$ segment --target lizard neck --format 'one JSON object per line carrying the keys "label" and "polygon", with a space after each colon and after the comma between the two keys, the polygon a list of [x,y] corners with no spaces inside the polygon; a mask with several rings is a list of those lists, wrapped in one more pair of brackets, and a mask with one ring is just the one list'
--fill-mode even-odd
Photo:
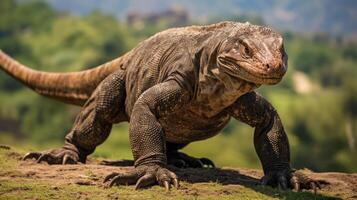
{"label": "lizard neck", "polygon": [[248,82],[242,79],[235,77],[231,76],[218,66],[217,62],[217,58],[222,39],[217,39],[219,40],[209,42],[200,49],[199,53],[196,54],[196,59],[199,60],[199,72],[196,90],[195,95],[195,100],[193,103],[192,111],[196,113],[206,117],[210,117],[215,116],[234,103],[240,96],[257,88],[257,85]]}
{"label": "lizard neck", "polygon": [[208,117],[212,117],[222,112],[226,108],[230,106],[241,96],[257,88],[256,85],[234,77],[232,77],[216,68],[216,69],[211,70],[204,74],[202,73],[199,74],[199,78],[197,90],[194,102],[192,104],[192,111],[203,116]]}

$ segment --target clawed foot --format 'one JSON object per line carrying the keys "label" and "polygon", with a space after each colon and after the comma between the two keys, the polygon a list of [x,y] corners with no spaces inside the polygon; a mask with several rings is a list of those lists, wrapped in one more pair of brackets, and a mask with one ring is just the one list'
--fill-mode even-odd
{"label": "clawed foot", "polygon": [[321,189],[321,184],[325,184],[325,182],[314,180],[310,178],[300,171],[282,170],[284,171],[273,171],[269,173],[266,174],[261,180],[262,185],[269,185],[273,187],[277,186],[282,189],[285,190],[289,188],[294,189],[297,191],[299,191],[303,189],[308,189],[306,190],[312,189],[316,193],[317,189]]}
{"label": "clawed foot", "polygon": [[155,164],[153,165],[145,165],[136,167],[134,170],[126,173],[112,173],[105,177],[104,182],[109,182],[109,186],[111,187],[115,185],[131,185],[135,184],[135,189],[140,189],[157,184],[165,188],[167,191],[170,190],[172,184],[175,188],[179,188],[179,182],[176,174],[165,168]]}
{"label": "clawed foot", "polygon": [[210,159],[206,158],[195,158],[187,155],[187,154],[179,152],[172,152],[174,153],[169,153],[167,156],[169,166],[170,165],[172,165],[179,168],[202,168],[206,167],[213,168],[216,166],[214,164]]}
{"label": "clawed foot", "polygon": [[78,153],[74,150],[69,149],[62,147],[64,148],[54,149],[50,150],[41,152],[30,152],[26,154],[23,158],[23,160],[32,159],[34,159],[39,163],[43,161],[48,163],[49,164],[77,164],[78,162],[82,162],[79,158]]}

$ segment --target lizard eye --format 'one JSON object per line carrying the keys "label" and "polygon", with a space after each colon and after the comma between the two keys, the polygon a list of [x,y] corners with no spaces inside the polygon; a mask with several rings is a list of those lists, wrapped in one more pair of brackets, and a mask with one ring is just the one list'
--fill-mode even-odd
{"label": "lizard eye", "polygon": [[249,47],[248,49],[245,45],[244,49],[244,53],[247,55],[251,54],[250,53]]}
{"label": "lizard eye", "polygon": [[248,57],[252,57],[252,52],[250,48],[246,45],[243,45],[243,51],[245,56]]}

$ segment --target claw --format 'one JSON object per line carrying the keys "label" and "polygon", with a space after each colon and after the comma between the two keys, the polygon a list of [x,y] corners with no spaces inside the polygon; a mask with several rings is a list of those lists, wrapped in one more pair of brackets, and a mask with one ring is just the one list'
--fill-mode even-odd
{"label": "claw", "polygon": [[179,187],[179,182],[177,178],[174,178],[173,180],[174,186],[177,190]]}
{"label": "claw", "polygon": [[146,187],[150,185],[153,185],[155,182],[155,178],[153,174],[147,174],[145,175],[138,180],[135,186],[135,190],[136,190]]}
{"label": "claw", "polygon": [[64,155],[62,164],[64,165],[67,164],[75,164],[78,163],[74,160],[76,159],[74,159],[70,156],[66,154],[67,155]]}
{"label": "claw", "polygon": [[199,159],[197,159],[198,166],[195,166],[195,168],[204,168],[204,163]]}
{"label": "claw", "polygon": [[136,173],[134,172],[130,172],[132,173],[124,174],[119,174],[114,177],[111,181],[109,185],[109,187],[112,187],[114,185],[122,185],[135,184],[137,181],[138,177]]}
{"label": "claw", "polygon": [[174,173],[169,171],[169,175],[172,181],[175,188],[178,189],[179,187],[179,183],[177,175]]}
{"label": "claw", "polygon": [[111,187],[115,184],[117,184],[116,181],[118,178],[118,176],[114,178],[110,181],[109,186],[110,187]]}
{"label": "claw", "polygon": [[297,190],[295,191],[300,191],[300,185],[297,177],[295,176],[293,176],[290,180],[290,182],[293,187],[293,189]]}
{"label": "claw", "polygon": [[103,182],[104,183],[108,181],[118,175],[118,173],[114,172],[106,176]]}
{"label": "claw", "polygon": [[312,183],[311,181],[310,186],[313,190],[315,195],[316,195],[317,192],[317,188],[315,183],[313,181]]}
{"label": "claw", "polygon": [[30,152],[26,154],[25,155],[22,159],[23,160],[25,160],[35,158],[37,160],[41,155],[41,153],[37,152]]}
{"label": "claw", "polygon": [[165,188],[166,191],[169,191],[170,189],[170,185],[168,181],[164,181],[163,184]]}
{"label": "claw", "polygon": [[207,158],[200,158],[199,160],[205,165],[209,167],[215,168],[215,164],[209,159]]}
{"label": "claw", "polygon": [[41,163],[42,161],[46,161],[48,158],[48,154],[43,154],[37,159],[37,163]]}

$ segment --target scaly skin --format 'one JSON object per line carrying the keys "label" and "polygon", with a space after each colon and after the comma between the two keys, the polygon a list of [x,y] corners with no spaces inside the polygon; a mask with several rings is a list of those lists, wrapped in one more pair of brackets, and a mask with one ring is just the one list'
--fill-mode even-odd
{"label": "scaly skin", "polygon": [[[0,52],[0,63],[5,71],[41,94],[73,104],[84,105],[75,122],[73,128],[67,136],[64,147],[44,152],[30,152],[23,159],[36,158],[39,162],[43,161],[53,164],[63,164],[85,162],[87,156],[108,137],[113,124],[125,121],[130,121],[130,142],[133,153],[135,169],[127,174],[112,173],[104,179],[111,182],[109,186],[123,184],[136,184],[136,188],[142,188],[157,183],[169,190],[171,184],[178,188],[178,177],[166,167],[168,163],[181,167],[193,167],[214,166],[213,162],[206,158],[197,159],[177,151],[191,142],[208,138],[217,134],[226,126],[231,117],[255,127],[254,145],[262,164],[265,175],[262,179],[262,184],[276,186],[283,188],[316,188],[317,182],[295,173],[290,166],[290,156],[288,140],[277,112],[265,99],[253,91],[262,84],[276,84],[281,80],[287,69],[287,57],[284,50],[282,37],[271,29],[254,25],[229,22],[223,22],[208,26],[194,26],[183,28],[170,29],[159,33],[141,43],[125,55],[92,70],[74,73],[57,74],[34,71],[18,63],[5,54]],[[59,81],[64,84],[60,86],[56,85]]]}

